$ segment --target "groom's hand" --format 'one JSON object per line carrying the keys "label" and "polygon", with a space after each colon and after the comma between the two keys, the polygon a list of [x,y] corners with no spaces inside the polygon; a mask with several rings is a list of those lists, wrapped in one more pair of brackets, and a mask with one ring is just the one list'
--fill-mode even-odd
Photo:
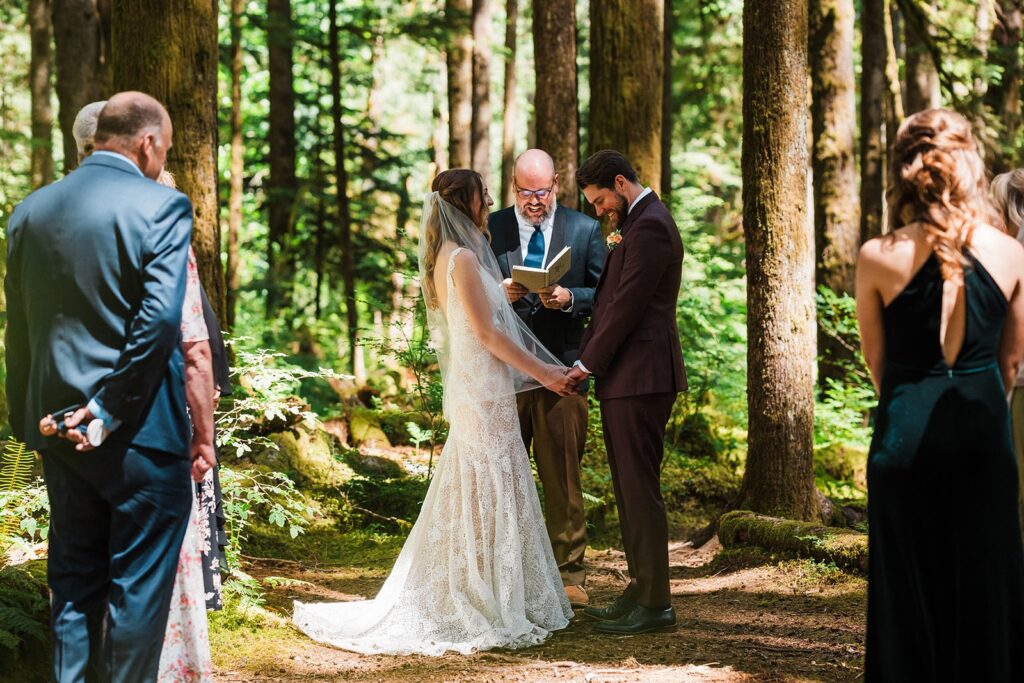
{"label": "groom's hand", "polygon": [[524,296],[529,293],[529,290],[524,286],[518,283],[516,283],[510,278],[506,278],[502,283],[504,287],[510,304],[514,304],[515,303]]}
{"label": "groom's hand", "polygon": [[78,429],[79,424],[87,424],[92,421],[94,417],[86,406],[75,411],[70,417],[66,417],[64,421],[65,431],[59,432],[59,437],[70,441],[75,444],[75,449],[80,452],[90,451],[94,448],[89,442],[87,435]]}
{"label": "groom's hand", "polygon": [[583,383],[590,375],[577,366],[573,366],[567,373],[567,377],[573,384],[577,391],[582,393]]}

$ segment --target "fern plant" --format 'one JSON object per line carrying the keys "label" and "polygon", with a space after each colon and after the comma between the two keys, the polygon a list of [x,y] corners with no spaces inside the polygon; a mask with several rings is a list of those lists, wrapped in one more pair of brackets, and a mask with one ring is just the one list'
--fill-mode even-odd
{"label": "fern plant", "polygon": [[6,567],[0,570],[0,647],[16,652],[25,639],[30,638],[39,641],[45,641],[47,634],[47,623],[49,612],[48,591],[45,579],[45,562],[34,562],[21,565]]}
{"label": "fern plant", "polygon": [[0,493],[4,502],[0,510],[0,542],[4,542],[15,535],[20,531],[21,521],[15,512],[14,507],[17,497],[9,495],[4,495],[27,487],[30,483],[34,458],[33,453],[23,444],[13,439],[8,439],[0,456]]}

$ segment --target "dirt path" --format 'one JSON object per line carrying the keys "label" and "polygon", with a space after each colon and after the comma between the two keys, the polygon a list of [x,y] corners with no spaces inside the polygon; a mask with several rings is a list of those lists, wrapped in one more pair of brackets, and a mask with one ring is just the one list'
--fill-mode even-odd
{"label": "dirt path", "polygon": [[[865,581],[813,563],[795,561],[731,570],[722,561],[711,562],[721,547],[714,541],[698,551],[679,543],[671,548],[673,602],[681,621],[676,632],[629,637],[608,637],[595,633],[586,619],[579,615],[568,628],[543,645],[524,651],[482,653],[470,656],[420,657],[361,656],[312,643],[292,628],[272,630],[277,634],[264,645],[260,640],[265,634],[252,632],[248,647],[225,653],[214,646],[219,681],[564,681],[599,683],[647,681],[853,681],[861,674]],[[385,577],[384,571],[340,567],[309,570],[293,563],[261,562],[249,568],[255,577],[281,576],[311,583],[276,587],[268,597],[268,608],[289,615],[291,600],[342,600],[373,595]],[[591,573],[587,583],[593,601],[602,605],[614,598],[621,586],[626,563],[621,552],[608,550],[587,553]]]}

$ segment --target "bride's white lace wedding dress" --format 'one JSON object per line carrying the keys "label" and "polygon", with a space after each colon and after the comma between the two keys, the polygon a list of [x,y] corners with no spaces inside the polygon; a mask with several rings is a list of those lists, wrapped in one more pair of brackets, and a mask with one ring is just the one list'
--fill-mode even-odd
{"label": "bride's white lace wedding dress", "polygon": [[[528,458],[519,430],[511,369],[492,355],[475,337],[451,274],[458,248],[449,256],[447,324],[452,361],[444,389],[450,431],[418,518],[390,574],[375,599],[368,601],[311,604],[295,603],[294,621],[311,639],[361,653],[421,654],[438,655],[450,650],[465,653],[499,647],[518,648],[537,644],[567,625],[572,615],[550,546]],[[482,276],[494,311],[505,296],[498,283]]]}

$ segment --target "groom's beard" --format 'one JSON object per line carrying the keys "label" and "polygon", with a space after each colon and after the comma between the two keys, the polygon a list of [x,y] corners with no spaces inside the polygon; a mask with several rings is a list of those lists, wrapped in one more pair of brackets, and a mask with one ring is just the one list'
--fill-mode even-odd
{"label": "groom's beard", "polygon": [[606,211],[605,216],[607,217],[610,227],[614,230],[619,229],[626,216],[628,209],[628,203],[624,195],[615,192],[616,204],[613,209]]}

